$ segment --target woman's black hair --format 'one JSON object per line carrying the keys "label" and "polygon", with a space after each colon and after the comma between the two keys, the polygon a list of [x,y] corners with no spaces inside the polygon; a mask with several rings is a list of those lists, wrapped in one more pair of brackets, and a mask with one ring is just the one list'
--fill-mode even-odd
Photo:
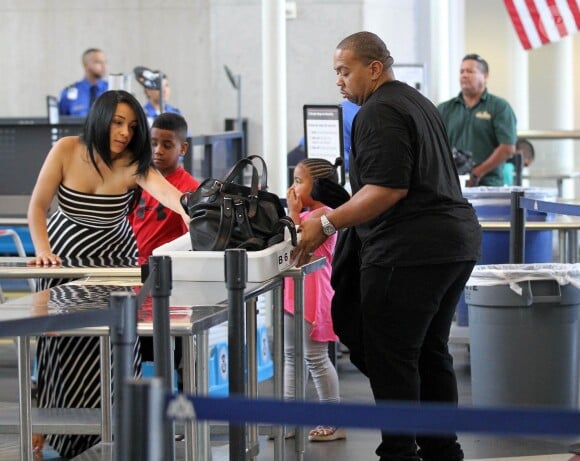
{"label": "woman's black hair", "polygon": [[342,158],[338,157],[335,161],[334,165],[327,160],[318,158],[307,158],[299,162],[308,172],[313,180],[313,185],[311,193],[312,198],[332,208],[336,208],[350,199],[349,195],[343,187],[339,185],[337,169],[343,162]]}
{"label": "woman's black hair", "polygon": [[151,165],[152,153],[150,135],[146,116],[140,103],[133,95],[123,90],[110,90],[102,94],[93,104],[84,125],[81,140],[86,146],[91,161],[98,173],[102,176],[95,159],[95,155],[99,155],[105,164],[110,168],[113,162],[110,147],[110,128],[118,103],[127,103],[134,112],[137,120],[137,125],[134,131],[133,136],[127,148],[131,155],[130,165],[137,163],[137,175],[146,175]]}

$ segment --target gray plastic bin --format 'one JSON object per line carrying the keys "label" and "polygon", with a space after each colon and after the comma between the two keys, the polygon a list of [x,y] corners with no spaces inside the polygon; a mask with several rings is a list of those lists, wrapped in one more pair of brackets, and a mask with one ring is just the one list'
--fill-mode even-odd
{"label": "gray plastic bin", "polygon": [[[557,188],[523,187],[518,186],[504,187],[489,187],[483,186],[463,189],[463,196],[474,206],[479,222],[494,221],[503,222],[511,220],[511,193],[516,191],[523,192],[527,198],[542,200],[551,200],[557,197]],[[488,265],[505,264],[509,263],[510,245],[510,236],[509,230],[484,230],[482,237],[482,253],[477,265]],[[552,245],[553,231],[549,230],[525,230],[524,262],[529,263],[548,263],[553,261],[553,254]],[[456,320],[458,326],[465,326],[469,325],[467,305],[463,298],[458,302]],[[526,214],[526,221],[549,221],[553,219],[554,215],[527,209]]]}
{"label": "gray plastic bin", "polygon": [[576,408],[578,403],[578,359],[580,288],[580,264],[547,264],[476,266],[466,287],[465,296],[469,308],[470,328],[472,404],[482,406],[550,406]]}

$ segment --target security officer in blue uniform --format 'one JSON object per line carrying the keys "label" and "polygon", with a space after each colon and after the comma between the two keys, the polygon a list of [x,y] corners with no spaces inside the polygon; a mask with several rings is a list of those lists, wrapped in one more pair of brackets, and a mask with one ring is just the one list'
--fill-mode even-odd
{"label": "security officer in blue uniform", "polygon": [[82,56],[82,62],[85,72],[85,78],[65,88],[60,94],[59,107],[59,115],[66,115],[83,117],[87,116],[92,103],[103,93],[108,90],[108,81],[104,78],[107,74],[107,62],[105,53],[101,50],[96,48],[90,48],[85,51]]}
{"label": "security officer in blue uniform", "polygon": [[345,170],[349,172],[350,161],[350,151],[351,129],[354,118],[360,108],[358,105],[346,99],[341,102],[342,107],[343,127],[343,139]]}
{"label": "security officer in blue uniform", "polygon": [[149,88],[144,85],[144,91],[147,98],[147,103],[143,106],[150,126],[152,125],[154,119],[163,112],[167,112],[181,114],[181,111],[177,108],[167,103],[170,97],[171,91],[168,80],[167,75],[163,74],[162,84],[163,90],[163,110],[161,110],[161,105],[160,90],[158,89]]}

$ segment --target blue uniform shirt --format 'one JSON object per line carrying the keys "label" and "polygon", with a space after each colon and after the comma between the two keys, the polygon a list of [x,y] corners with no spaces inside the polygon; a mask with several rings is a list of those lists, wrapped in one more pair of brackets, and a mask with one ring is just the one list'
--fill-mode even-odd
{"label": "blue uniform shirt", "polygon": [[[65,88],[60,94],[59,107],[59,114],[62,115],[83,116],[87,116],[90,108],[91,84],[86,78]],[[103,93],[108,90],[108,82],[105,80],[100,80],[95,84],[97,88],[96,93],[97,98]]]}
{"label": "blue uniform shirt", "polygon": [[355,116],[360,108],[361,107],[345,99],[342,103],[343,129],[343,138],[344,158],[344,162],[345,170],[349,172],[349,162],[351,139],[351,131],[353,120]]}
{"label": "blue uniform shirt", "polygon": [[[144,106],[144,110],[150,126],[152,125],[154,119],[160,114],[150,102],[147,102]],[[177,114],[181,114],[179,109],[168,104],[164,104],[165,106],[165,112],[175,113]]]}

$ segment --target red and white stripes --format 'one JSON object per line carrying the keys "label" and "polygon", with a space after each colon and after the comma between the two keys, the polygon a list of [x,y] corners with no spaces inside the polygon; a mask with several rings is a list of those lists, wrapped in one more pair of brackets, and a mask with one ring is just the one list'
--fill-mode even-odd
{"label": "red and white stripes", "polygon": [[546,44],[556,42],[565,36],[573,34],[580,29],[580,6],[578,0],[504,0],[507,9],[521,43],[526,50],[540,47]]}

